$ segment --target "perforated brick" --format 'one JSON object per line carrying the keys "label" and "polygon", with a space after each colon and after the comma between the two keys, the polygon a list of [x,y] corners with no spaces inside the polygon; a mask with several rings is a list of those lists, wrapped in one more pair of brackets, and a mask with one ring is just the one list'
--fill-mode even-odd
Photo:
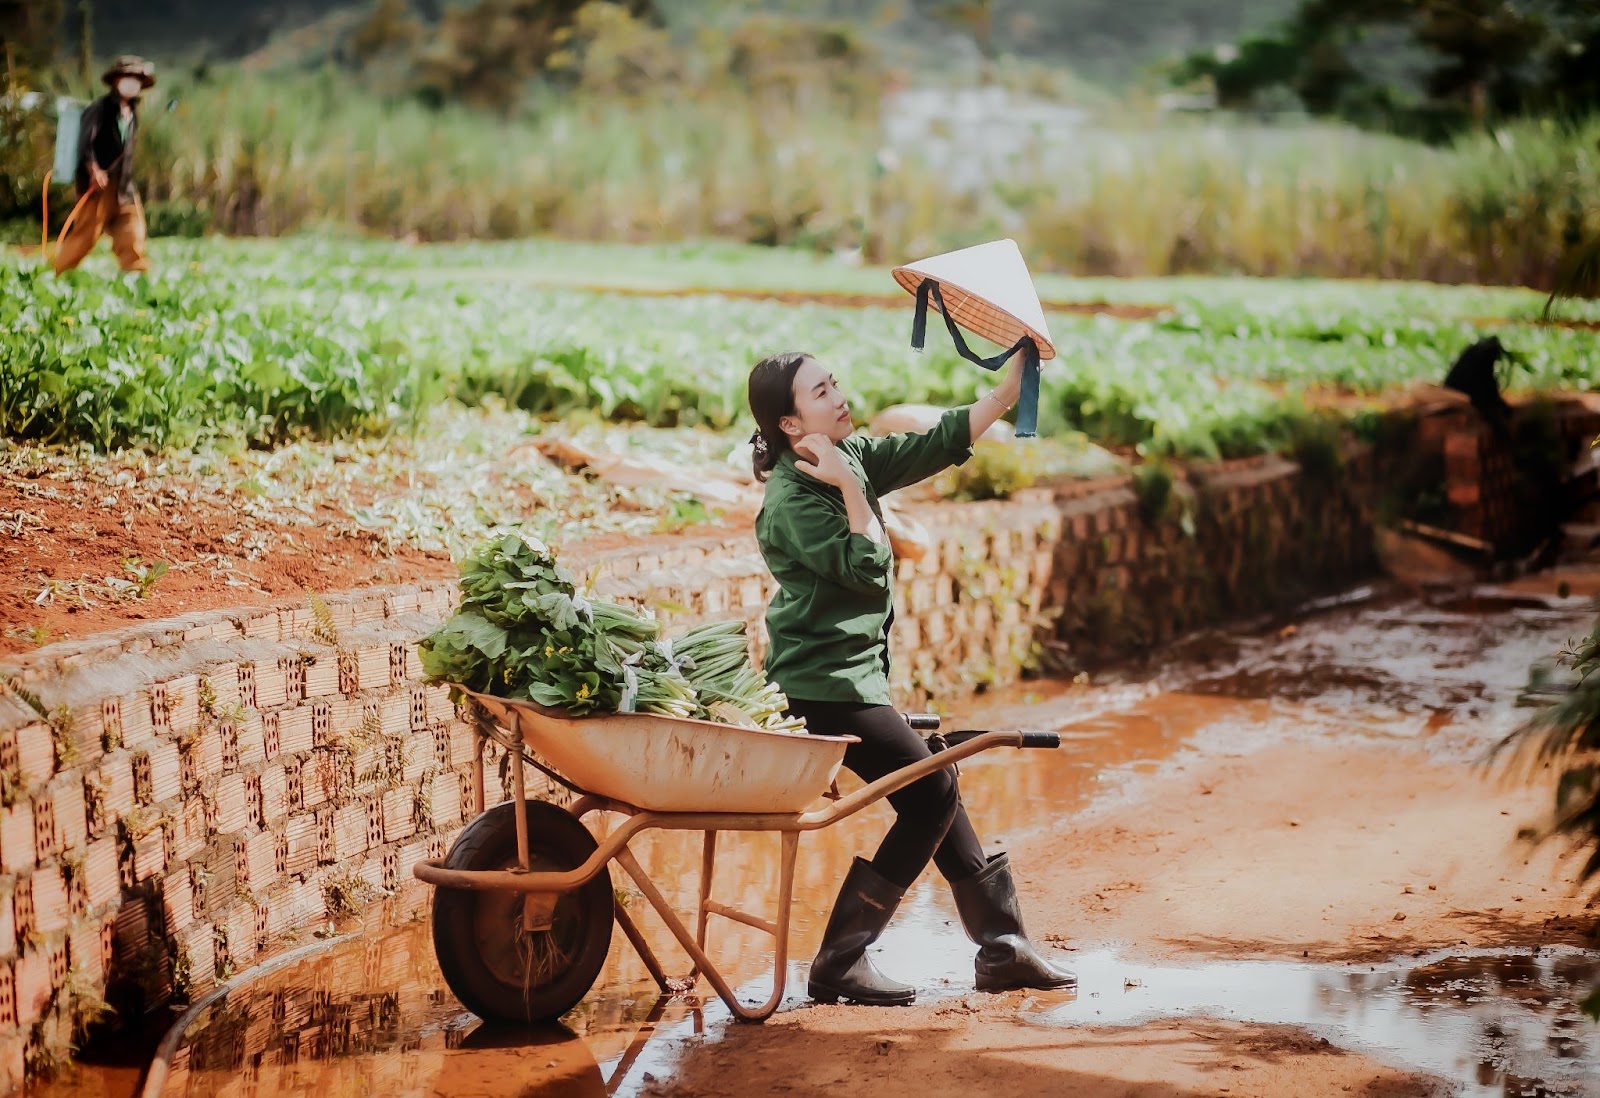
{"label": "perforated brick", "polygon": [[180,796],[183,790],[180,754],[177,745],[166,742],[156,742],[150,746],[146,754],[150,772],[150,798],[145,803],[159,804]]}
{"label": "perforated brick", "polygon": [[300,705],[277,714],[277,735],[281,754],[288,756],[299,756],[311,751],[315,746],[313,718],[313,707],[309,705]]}
{"label": "perforated brick", "polygon": [[[14,904],[8,900],[0,903],[0,958],[7,957],[17,952],[18,944]],[[0,1025],[0,1031],[3,1031],[3,1025]]]}
{"label": "perforated brick", "polygon": [[301,795],[303,807],[315,809],[329,803],[337,791],[338,782],[337,767],[331,752],[318,752],[303,761],[300,772]]}
{"label": "perforated brick", "polygon": [[83,877],[88,907],[92,910],[100,910],[115,902],[120,894],[118,843],[114,837],[108,836],[88,845],[83,862]]}
{"label": "perforated brick", "polygon": [[50,979],[53,988],[60,988],[65,981],[69,970],[69,950],[68,941],[64,938],[50,942],[45,949]]}
{"label": "perforated brick", "polygon": [[246,710],[243,716],[233,723],[237,753],[237,765],[243,769],[250,769],[268,761],[265,749],[264,728],[261,715],[253,710]]}
{"label": "perforated brick", "polygon": [[61,868],[57,866],[44,866],[36,869],[31,877],[33,913],[31,932],[46,935],[65,929],[71,913],[66,885]]}
{"label": "perforated brick", "polygon": [[232,835],[242,832],[250,826],[258,801],[249,791],[244,776],[235,773],[226,775],[218,780],[215,791],[210,800],[215,807],[215,821],[212,834]]}
{"label": "perforated brick", "polygon": [[208,893],[212,876],[206,866],[196,863],[188,867],[189,890],[193,919],[199,919],[203,917],[207,907]]}
{"label": "perforated brick", "polygon": [[118,709],[121,722],[123,747],[131,749],[140,748],[154,737],[150,699],[148,689],[142,689],[132,693],[121,695],[118,699]]}
{"label": "perforated brick", "polygon": [[279,714],[271,713],[262,716],[263,744],[264,757],[269,761],[277,759],[281,751],[281,743],[279,729]]}
{"label": "perforated brick", "polygon": [[231,773],[240,767],[240,750],[238,729],[234,722],[230,720],[218,724],[217,731],[221,746],[221,765],[224,773]]}
{"label": "perforated brick", "polygon": [[44,862],[60,850],[59,836],[55,824],[55,805],[51,796],[45,795],[33,801],[33,813],[35,844],[34,849],[36,862]]}
{"label": "perforated brick", "polygon": [[104,959],[102,949],[102,926],[92,921],[83,921],[68,934],[66,953],[69,970],[75,970],[92,983],[99,983],[104,975]]}
{"label": "perforated brick", "polygon": [[13,873],[30,868],[37,863],[37,839],[31,801],[21,801],[9,807],[0,808],[0,869],[7,873]]}
{"label": "perforated brick", "polygon": [[122,698],[114,696],[102,699],[100,706],[100,732],[102,743],[114,749],[126,742],[122,714]]}
{"label": "perforated brick", "polygon": [[317,816],[309,813],[290,817],[285,826],[284,834],[285,852],[285,873],[293,875],[301,875],[315,868],[320,860],[322,837],[322,820]]}
{"label": "perforated brick", "polygon": [[305,693],[307,698],[322,698],[337,694],[340,686],[338,660],[334,654],[321,654],[305,666]]}
{"label": "perforated brick", "polygon": [[41,1018],[48,1007],[55,990],[50,978],[49,960],[41,950],[22,955],[14,964],[13,969],[15,975],[17,1024],[21,1027],[30,1027]]}
{"label": "perforated brick", "polygon": [[401,736],[410,731],[410,706],[408,696],[404,693],[395,693],[381,699],[380,710],[381,730],[385,736]]}
{"label": "perforated brick", "polygon": [[31,875],[17,880],[13,887],[11,901],[15,933],[19,941],[26,941],[37,931],[33,899],[33,885]]}
{"label": "perforated brick", "polygon": [[358,687],[362,692],[385,688],[390,685],[390,649],[388,645],[373,645],[359,648],[356,652]]}
{"label": "perforated brick", "polygon": [[245,837],[242,845],[243,869],[242,878],[253,892],[260,892],[275,883],[279,876],[278,839],[273,833],[262,831]]}
{"label": "perforated brick", "polygon": [[194,675],[186,675],[155,686],[151,689],[152,705],[152,721],[158,730],[166,730],[177,736],[182,736],[191,732],[198,726],[200,713],[199,700],[199,677]]}
{"label": "perforated brick", "polygon": [[138,839],[133,839],[133,880],[148,880],[166,869],[166,843],[165,828],[157,828]]}
{"label": "perforated brick", "polygon": [[241,705],[247,708],[258,708],[258,701],[255,665],[251,663],[242,663],[237,668],[237,694]]}
{"label": "perforated brick", "polygon": [[385,809],[382,798],[375,797],[366,801],[366,849],[373,849],[382,845],[384,841]]}
{"label": "perforated brick", "polygon": [[72,850],[83,846],[88,840],[88,814],[84,796],[84,784],[81,776],[77,774],[59,776],[49,787],[48,794],[54,806],[55,826],[59,850]]}
{"label": "perforated brick", "polygon": [[340,652],[337,661],[340,692],[347,695],[357,694],[361,689],[359,663],[356,654],[352,652]]}
{"label": "perforated brick", "polygon": [[229,663],[214,666],[205,677],[207,688],[206,692],[210,698],[209,712],[214,716],[231,719],[237,713],[243,702],[240,692],[239,674],[237,665]]}
{"label": "perforated brick", "polygon": [[428,726],[428,704],[425,689],[421,685],[411,687],[408,693],[410,712],[410,732],[420,732]]}
{"label": "perforated brick", "polygon": [[311,703],[311,713],[313,745],[317,748],[325,748],[331,745],[332,737],[332,713],[330,703],[326,700],[319,700]]}
{"label": "perforated brick", "polygon": [[284,680],[285,688],[285,701],[290,704],[298,703],[304,700],[306,695],[306,668],[304,660],[299,657],[286,657],[278,660],[278,670]]}
{"label": "perforated brick", "polygon": [[323,809],[316,814],[317,860],[319,864],[331,864],[338,860],[335,816],[333,809]]}
{"label": "perforated brick", "polygon": [[265,822],[261,789],[261,778],[257,773],[243,776],[244,789],[243,794],[247,825],[253,829],[260,829],[265,826]]}
{"label": "perforated brick", "polygon": [[367,806],[357,803],[334,811],[334,842],[333,861],[342,862],[356,858],[365,853],[368,848],[370,818]]}
{"label": "perforated brick", "polygon": [[180,861],[186,861],[196,856],[207,844],[212,833],[206,799],[202,797],[192,797],[183,802],[174,821],[174,857]]}
{"label": "perforated brick", "polygon": [[0,731],[0,769],[15,776],[22,790],[30,791],[50,780],[54,774],[55,747],[53,734],[49,725],[41,722],[14,729]]}
{"label": "perforated brick", "polygon": [[[0,1032],[9,1031],[18,1026],[17,993],[15,961],[0,962]],[[21,1078],[11,1081],[20,1085]]]}
{"label": "perforated brick", "polygon": [[468,765],[475,759],[478,747],[479,736],[475,729],[461,721],[450,724],[448,731],[450,747],[450,759],[449,764],[452,769]]}
{"label": "perforated brick", "polygon": [[456,774],[440,774],[429,783],[429,806],[432,825],[441,831],[459,825],[462,819],[462,786]]}
{"label": "perforated brick", "polygon": [[289,699],[287,678],[279,663],[259,663],[254,666],[254,688],[256,700],[255,708],[264,712],[282,707]]}
{"label": "perforated brick", "polygon": [[275,764],[266,767],[254,777],[257,800],[258,826],[265,828],[276,826],[288,813],[286,767]]}
{"label": "perforated brick", "polygon": [[407,661],[406,657],[407,645],[399,643],[391,643],[389,650],[389,686],[394,687],[403,686],[407,680]]}
{"label": "perforated brick", "polygon": [[185,795],[192,795],[200,791],[201,781],[198,745],[192,743],[179,746],[179,774],[180,788]]}
{"label": "perforated brick", "polygon": [[294,759],[284,765],[286,797],[288,811],[297,812],[306,807],[304,792],[304,760]]}
{"label": "perforated brick", "polygon": [[415,830],[416,792],[409,785],[387,791],[382,798],[382,829],[378,841],[370,844],[375,847],[387,842],[392,842],[409,837]]}

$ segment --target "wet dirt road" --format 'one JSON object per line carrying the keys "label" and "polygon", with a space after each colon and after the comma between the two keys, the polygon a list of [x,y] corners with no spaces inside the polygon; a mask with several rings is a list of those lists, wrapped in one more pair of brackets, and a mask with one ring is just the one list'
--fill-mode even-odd
{"label": "wet dirt road", "polygon": [[[1059,728],[1062,751],[992,753],[963,767],[963,795],[986,843],[1013,851],[1030,929],[1081,975],[1077,994],[973,994],[970,952],[942,881],[920,880],[880,947],[879,965],[924,989],[916,1007],[884,1011],[806,1003],[803,961],[790,967],[790,1002],[765,1026],[731,1025],[720,1002],[661,998],[619,934],[601,985],[558,1027],[533,1035],[484,1027],[452,1001],[434,964],[425,920],[368,933],[241,989],[197,1019],[174,1056],[163,1094],[719,1095],[872,1093],[894,1095],[1600,1094],[1600,1031],[1574,1005],[1600,981],[1600,956],[1590,935],[1600,912],[1572,897],[1554,851],[1529,851],[1515,835],[1549,803],[1547,790],[1489,782],[1473,761],[1523,715],[1510,704],[1530,664],[1591,624],[1585,600],[1491,593],[1445,601],[1380,599],[1316,616],[1277,635],[1197,637],[1155,670],[1085,686],[1035,685],[970,705],[953,726]],[[849,857],[870,849],[889,817],[881,804],[841,826],[802,839],[793,954],[809,959]],[[777,838],[723,840],[714,895],[749,911],[769,911]],[[684,911],[693,900],[699,837],[655,834],[638,846],[641,860]],[[718,922],[711,941],[748,1000],[766,997],[765,936]],[[632,905],[673,972],[688,968],[644,904]]]}

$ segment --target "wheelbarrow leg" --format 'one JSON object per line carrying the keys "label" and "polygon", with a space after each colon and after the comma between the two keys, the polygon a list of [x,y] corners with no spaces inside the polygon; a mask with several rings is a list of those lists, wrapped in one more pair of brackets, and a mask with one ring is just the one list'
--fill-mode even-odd
{"label": "wheelbarrow leg", "polygon": [[646,874],[629,848],[625,846],[616,854],[616,860],[645,895],[679,943],[733,1014],[742,1020],[759,1020],[769,1013],[756,1014],[749,1011],[738,1002],[733,990],[698,943],[694,935],[672,908],[651,878]]}
{"label": "wheelbarrow leg", "polygon": [[665,973],[658,959],[631,916],[619,904],[614,909],[614,918],[645,965],[650,975],[664,994],[672,994],[679,990]]}
{"label": "wheelbarrow leg", "polygon": [[[709,917],[711,913],[708,908],[714,875],[717,835],[716,831],[706,830],[704,834],[703,856],[699,895],[697,929],[697,942],[703,952],[706,948]],[[691,982],[697,980],[699,973],[697,968],[690,971],[689,978]]]}

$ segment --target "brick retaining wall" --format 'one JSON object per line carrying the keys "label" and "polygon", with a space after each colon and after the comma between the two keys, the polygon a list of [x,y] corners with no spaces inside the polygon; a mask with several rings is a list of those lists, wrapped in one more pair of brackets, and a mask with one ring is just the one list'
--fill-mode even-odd
{"label": "brick retaining wall", "polygon": [[[426,893],[410,879],[416,861],[441,855],[477,810],[471,774],[477,738],[441,688],[424,684],[414,645],[453,608],[453,583],[329,596],[322,616],[306,605],[202,614],[54,645],[0,663],[11,688],[0,693],[0,1093],[73,1044],[73,1018],[112,984],[146,1007],[200,992],[343,913],[388,892],[417,903]],[[1358,455],[1339,477],[1316,481],[1278,458],[1215,466],[1181,478],[1178,508],[1150,515],[1129,479],[1033,490],[1012,502],[930,505],[915,511],[934,539],[925,559],[899,563],[893,682],[900,703],[913,707],[1012,680],[1044,649],[1059,662],[1085,663],[1166,639],[1186,628],[1353,581],[1371,570],[1370,458]],[[564,559],[610,596],[659,606],[669,630],[706,618],[742,616],[757,624],[772,586],[749,534],[671,541]],[[505,796],[491,777],[489,800]]]}

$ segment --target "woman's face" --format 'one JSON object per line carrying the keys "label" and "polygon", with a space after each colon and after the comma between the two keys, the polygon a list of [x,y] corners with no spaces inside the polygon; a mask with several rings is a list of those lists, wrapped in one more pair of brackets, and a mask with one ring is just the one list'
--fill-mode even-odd
{"label": "woman's face", "polygon": [[807,359],[796,373],[793,383],[795,412],[781,420],[780,425],[792,443],[809,434],[824,434],[836,442],[845,440],[853,431],[848,402],[833,375],[813,359]]}
{"label": "woman's face", "polygon": [[143,83],[138,77],[124,76],[118,79],[116,83],[116,90],[123,99],[132,101],[141,97],[143,90]]}

